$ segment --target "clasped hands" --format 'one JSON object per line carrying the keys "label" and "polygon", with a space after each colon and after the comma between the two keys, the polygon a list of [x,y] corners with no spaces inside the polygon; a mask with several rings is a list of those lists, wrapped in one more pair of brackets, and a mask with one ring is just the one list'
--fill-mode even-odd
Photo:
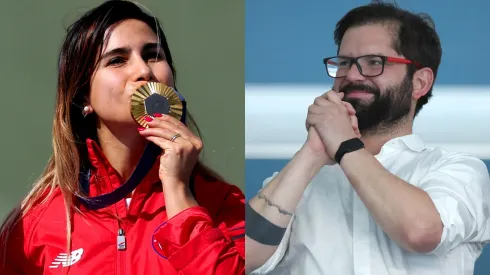
{"label": "clasped hands", "polygon": [[358,121],[356,116],[356,112],[350,103],[342,101],[344,94],[331,90],[315,99],[313,104],[309,106],[306,122],[306,127],[308,131],[308,135],[307,140],[303,146],[302,150],[307,150],[326,164],[331,165],[336,163],[334,159],[336,153],[342,142],[352,138],[361,137],[358,125]]}

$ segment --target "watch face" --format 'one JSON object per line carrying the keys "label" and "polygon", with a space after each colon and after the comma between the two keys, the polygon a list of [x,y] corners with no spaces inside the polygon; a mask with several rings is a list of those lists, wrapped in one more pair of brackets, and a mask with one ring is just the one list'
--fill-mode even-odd
{"label": "watch face", "polygon": [[364,146],[363,142],[359,139],[357,138],[353,138],[355,139],[352,139],[348,142],[346,147],[347,149],[348,150],[353,151],[358,150],[364,147]]}
{"label": "watch face", "polygon": [[341,144],[335,155],[335,159],[339,164],[344,154],[359,150],[360,149],[364,148],[364,143],[358,138],[352,138],[354,139],[347,140],[341,143]]}
{"label": "watch face", "polygon": [[148,126],[144,116],[149,116],[153,117],[155,113],[170,115],[178,120],[181,120],[184,110],[183,104],[176,90],[162,83],[156,82],[149,82],[137,88],[132,95],[131,100],[131,114],[134,120],[141,126],[147,128]]}

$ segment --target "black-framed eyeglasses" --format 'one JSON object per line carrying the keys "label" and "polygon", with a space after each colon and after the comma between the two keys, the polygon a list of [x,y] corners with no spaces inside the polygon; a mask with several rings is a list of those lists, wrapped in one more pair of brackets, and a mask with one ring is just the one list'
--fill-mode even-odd
{"label": "black-framed eyeglasses", "polygon": [[368,77],[373,77],[381,75],[384,71],[385,64],[388,63],[413,64],[418,68],[422,67],[420,63],[406,59],[402,58],[385,56],[379,55],[364,55],[356,58],[343,56],[336,56],[325,58],[323,59],[328,75],[333,78],[341,78],[345,77],[353,64],[355,64],[361,75]]}

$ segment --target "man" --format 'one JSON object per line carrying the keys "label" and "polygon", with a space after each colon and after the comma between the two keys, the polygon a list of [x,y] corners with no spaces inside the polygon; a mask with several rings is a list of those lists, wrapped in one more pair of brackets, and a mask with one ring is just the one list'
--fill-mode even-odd
{"label": "man", "polygon": [[488,172],[483,162],[465,154],[448,152],[443,149],[428,147],[412,130],[414,118],[431,96],[442,52],[438,35],[428,20],[388,4],[374,3],[351,10],[338,23],[334,34],[339,56],[324,59],[328,75],[334,78],[334,89],[317,98],[309,108],[306,123],[308,134],[306,142],[284,169],[264,182],[264,187],[249,203],[247,210],[246,263],[248,272],[255,274],[273,274],[396,275],[473,275],[474,264],[490,237],[489,206],[490,184]]}

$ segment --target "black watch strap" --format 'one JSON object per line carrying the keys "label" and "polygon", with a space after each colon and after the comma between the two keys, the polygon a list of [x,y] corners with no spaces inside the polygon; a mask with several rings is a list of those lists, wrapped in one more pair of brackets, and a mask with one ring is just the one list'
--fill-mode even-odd
{"label": "black watch strap", "polygon": [[341,144],[335,155],[335,159],[338,164],[340,164],[340,162],[343,156],[347,153],[359,150],[360,149],[364,148],[364,143],[358,138],[352,138],[341,143]]}

